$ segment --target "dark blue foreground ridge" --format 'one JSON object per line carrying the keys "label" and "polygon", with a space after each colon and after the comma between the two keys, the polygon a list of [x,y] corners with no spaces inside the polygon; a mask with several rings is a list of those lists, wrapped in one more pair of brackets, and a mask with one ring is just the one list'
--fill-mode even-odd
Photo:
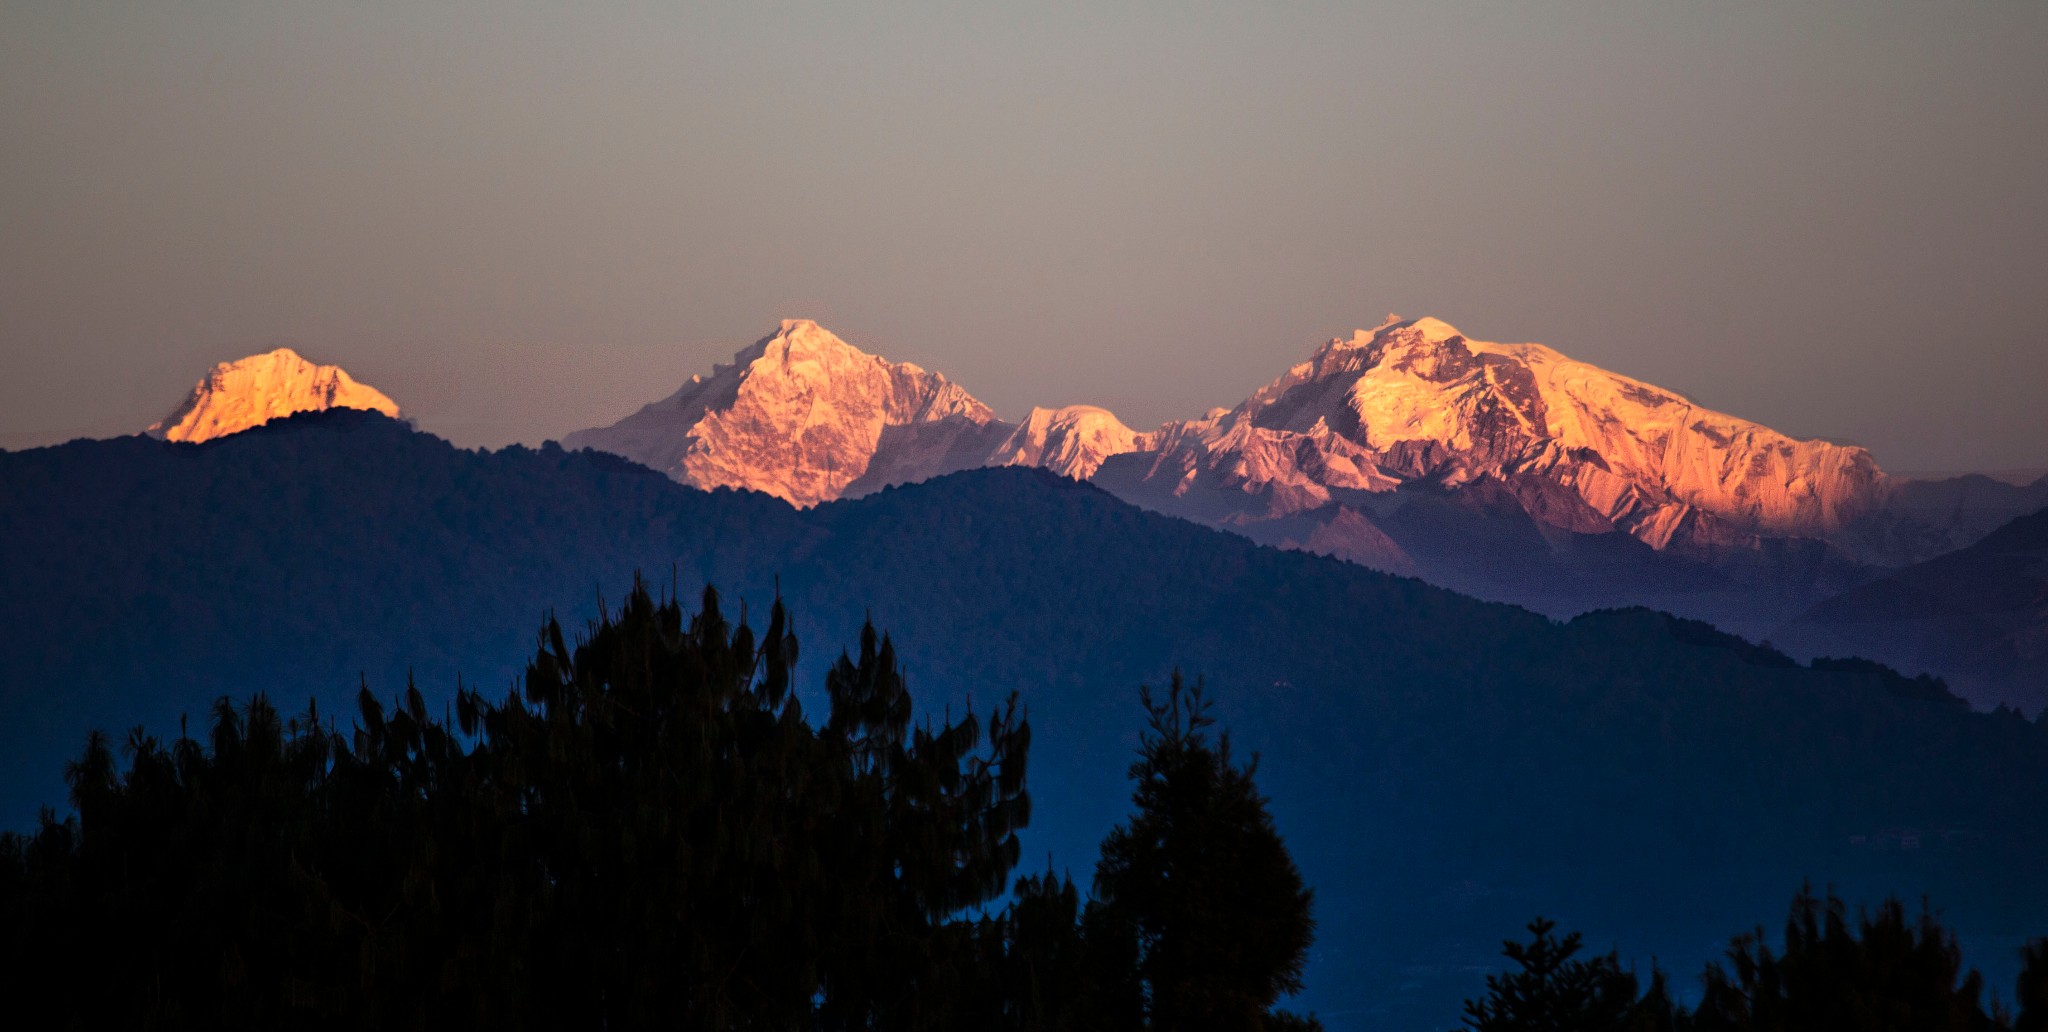
{"label": "dark blue foreground ridge", "polygon": [[1135,687],[1163,683],[1175,667],[1205,682],[1239,750],[1260,753],[1259,782],[1316,898],[1319,929],[1301,1002],[1334,1029],[1449,1025],[1506,939],[1538,912],[1685,979],[1740,929],[1774,921],[1805,878],[1857,899],[1930,896],[1995,989],[2007,985],[2018,940],[2048,930],[2048,889],[2037,876],[2048,833],[2048,729],[2008,713],[1974,713],[1935,683],[1863,662],[1802,665],[1709,627],[1646,610],[1605,611],[1565,623],[1337,561],[1278,550],[1131,507],[1095,488],[1029,469],[980,469],[802,511],[757,493],[690,490],[622,459],[553,447],[466,451],[377,414],[339,411],[298,417],[195,447],[124,437],[0,455],[0,756],[0,819],[17,829],[63,798],[62,770],[92,727],[170,731],[218,697],[266,692],[282,709],[347,714],[360,683],[389,698],[411,676],[434,707],[464,683],[502,694],[527,659],[543,613],[577,627],[640,575],[690,596],[708,582],[760,620],[779,588],[804,647],[799,689],[810,692],[867,615],[892,635],[920,708],[984,709],[1019,691],[1032,722],[1034,817],[1024,849],[1086,882],[1100,837],[1129,810],[1125,775],[1142,722]]}

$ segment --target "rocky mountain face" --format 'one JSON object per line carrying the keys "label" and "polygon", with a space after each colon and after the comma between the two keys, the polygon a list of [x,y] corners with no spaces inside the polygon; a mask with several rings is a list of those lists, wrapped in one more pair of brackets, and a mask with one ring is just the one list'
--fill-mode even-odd
{"label": "rocky mountain face", "polygon": [[163,440],[195,443],[243,431],[296,413],[340,408],[370,410],[397,418],[400,408],[380,391],[358,382],[338,366],[314,364],[287,347],[218,365],[194,387],[187,399],[169,415],[144,432]]}
{"label": "rocky mountain face", "polygon": [[1697,404],[1680,394],[1573,360],[1544,345],[1479,342],[1438,320],[1394,318],[1330,342],[1234,407],[1138,433],[1101,407],[1038,408],[1010,424],[943,377],[862,353],[809,321],[792,321],[717,371],[609,428],[570,435],[565,444],[620,453],[697,487],[745,486],[807,506],[979,466],[1028,465],[1087,480],[1143,507],[1233,530],[1266,543],[1330,555],[1561,615],[1612,605],[1651,604],[1759,634],[1832,594],[1974,540],[2048,495],[2048,480],[2028,489],[1986,481],[1927,483],[1886,476],[1862,448],[1802,439]]}
{"label": "rocky mountain face", "polygon": [[941,423],[941,434],[916,438],[930,451],[917,453],[931,468],[942,465],[946,442],[994,421],[993,412],[943,376],[862,352],[810,320],[785,320],[778,331],[737,354],[732,363],[693,379],[670,397],[649,405],[608,427],[581,431],[564,438],[564,446],[612,452],[660,470],[679,482],[702,488],[731,487],[760,491],[805,507],[839,497],[866,475],[887,430]]}

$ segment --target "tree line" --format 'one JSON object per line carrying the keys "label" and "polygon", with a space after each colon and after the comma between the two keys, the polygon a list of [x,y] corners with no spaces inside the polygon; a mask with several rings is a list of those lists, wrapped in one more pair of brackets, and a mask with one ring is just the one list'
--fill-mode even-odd
{"label": "tree line", "polygon": [[695,614],[639,585],[573,647],[548,619],[520,688],[495,701],[466,686],[436,715],[413,685],[386,707],[365,687],[347,731],[315,707],[286,719],[263,697],[216,704],[205,732],[164,742],[137,728],[119,750],[97,732],[67,772],[75,814],[0,839],[0,971],[43,1002],[56,1027],[680,1027],[698,1029],[1305,1029],[1319,1026],[1273,1007],[1297,988],[1313,927],[1311,900],[1245,765],[1213,727],[1200,691],[1179,682],[1143,699],[1148,725],[1133,767],[1135,813],[1106,839],[1090,894],[1051,871],[1013,879],[1032,802],[1025,783],[1031,729],[1014,696],[989,713],[916,721],[892,643],[869,627],[825,672],[826,713],[810,720],[791,688],[799,648],[779,600],[761,633],[727,619],[710,589]]}
{"label": "tree line", "polygon": [[[1132,814],[1105,839],[1087,893],[1056,871],[1016,875],[1032,802],[1026,783],[1031,727],[1015,696],[989,713],[917,719],[890,639],[870,628],[824,672],[825,713],[807,716],[792,683],[799,647],[779,600],[761,633],[727,619],[713,590],[693,613],[638,586],[572,646],[557,621],[546,620],[519,688],[494,701],[465,686],[438,715],[412,685],[386,706],[365,688],[346,729],[315,707],[286,718],[263,696],[215,705],[203,730],[164,742],[137,728],[119,747],[97,732],[66,772],[74,814],[0,839],[0,973],[56,1027],[678,1027],[701,1029],[1309,1030],[1319,1022],[1278,1008],[1300,985],[1314,930],[1313,903],[1256,786],[1257,761],[1236,758],[1197,685],[1140,692],[1146,725],[1131,769]],[[1613,955],[1582,957],[1583,939],[1539,918],[1465,1010],[1469,1030],[1944,1030],[2048,1032],[2048,939],[2031,944],[2011,1011],[1984,1000],[1984,986],[1936,918],[1889,902],[1852,920],[1842,900],[1801,893],[1775,951],[1761,930],[1741,936],[1702,976],[1696,1004],[1682,1007],[1661,971],[1642,981]]]}
{"label": "tree line", "polygon": [[1583,939],[1579,933],[1557,934],[1557,923],[1540,917],[1528,925],[1529,940],[1502,944],[1512,969],[1485,979],[1485,994],[1466,1002],[1464,1027],[1471,1032],[2048,1032],[2048,938],[2028,943],[2011,1008],[1986,1001],[1982,976],[1964,968],[1957,941],[1925,906],[1913,919],[1895,898],[1850,919],[1846,903],[1831,892],[1816,896],[1809,885],[1794,898],[1776,951],[1761,928],[1734,937],[1723,960],[1711,963],[1701,975],[1698,1003],[1691,1010],[1676,1003],[1665,974],[1653,969],[1646,986],[1613,953],[1582,959]]}

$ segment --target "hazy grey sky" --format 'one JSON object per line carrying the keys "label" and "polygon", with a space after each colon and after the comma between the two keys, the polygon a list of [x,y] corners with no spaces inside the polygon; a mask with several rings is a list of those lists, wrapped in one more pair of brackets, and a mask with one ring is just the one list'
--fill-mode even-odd
{"label": "hazy grey sky", "polygon": [[607,3],[0,0],[0,447],[130,431],[161,417],[212,362],[283,344],[350,369],[458,444],[532,441],[618,418],[795,315],[811,316],[868,349],[942,370],[1011,419],[1033,404],[1104,403],[1139,428],[1238,400],[1324,339],[1396,312],[1436,315],[1483,339],[1534,340],[1796,434],[1856,439],[1893,469],[2048,467],[2048,2],[1243,3]]}

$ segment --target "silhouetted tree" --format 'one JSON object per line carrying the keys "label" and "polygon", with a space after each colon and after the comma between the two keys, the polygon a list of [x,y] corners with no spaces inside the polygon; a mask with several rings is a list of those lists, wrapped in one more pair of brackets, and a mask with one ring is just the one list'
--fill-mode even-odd
{"label": "silhouetted tree", "polygon": [[1307,948],[1313,939],[1312,892],[1305,886],[1254,784],[1256,762],[1241,766],[1233,762],[1228,734],[1208,735],[1213,722],[1199,686],[1188,688],[1176,672],[1163,700],[1146,690],[1141,697],[1149,723],[1131,771],[1136,812],[1105,839],[1096,874],[1090,937],[1105,954],[1129,957],[1134,980],[1123,986],[1121,1012],[1130,1013],[1135,997],[1151,1030],[1252,1030],[1273,1027],[1301,1027],[1303,1020],[1270,1013],[1279,996],[1299,990]]}
{"label": "silhouetted tree", "polygon": [[388,708],[364,689],[353,733],[341,735],[314,710],[287,721],[259,694],[241,709],[219,702],[202,741],[182,733],[168,748],[138,731],[128,739],[129,771],[119,773],[107,737],[96,733],[67,772],[77,818],[0,840],[0,964],[11,984],[40,986],[58,1027],[526,1027],[679,1025],[690,1028],[955,1029],[1030,1008],[1004,1000],[1003,947],[1034,942],[1044,906],[1073,908],[1071,893],[1033,886],[1000,915],[968,916],[1005,890],[1029,807],[1024,768],[1030,735],[1014,701],[989,716],[911,727],[911,703],[889,641],[870,627],[826,675],[830,712],[814,729],[789,690],[797,646],[779,602],[764,634],[728,624],[712,591],[694,616],[636,586],[617,614],[606,614],[574,648],[550,619],[520,690],[495,704],[464,688],[438,719],[410,684]]}
{"label": "silhouetted tree", "polygon": [[2048,938],[2031,940],[2022,952],[2023,968],[2016,987],[2015,1005],[2020,1009],[2013,1025],[2013,1032],[2048,1032]]}
{"label": "silhouetted tree", "polygon": [[1711,964],[1704,975],[1704,993],[1694,1021],[1703,1032],[1812,1032],[1894,1030],[1901,1032],[1975,1032],[1996,1027],[1979,1003],[1983,980],[1975,971],[1965,972],[1954,939],[1925,908],[1916,921],[1909,921],[1898,900],[1888,900],[1850,925],[1843,902],[1831,893],[1819,899],[1808,888],[1795,898],[1786,924],[1782,952],[1771,951],[1761,929],[1738,937],[1730,946],[1725,964]]}
{"label": "silhouetted tree", "polygon": [[986,952],[997,961],[1003,983],[996,997],[1004,1002],[1004,1012],[986,1026],[1037,1032],[1098,1028],[1098,1003],[1094,992],[1097,976],[1079,932],[1080,894],[1070,879],[1048,872],[1018,879],[1014,900],[1002,921],[991,923],[991,929],[1003,939]]}
{"label": "silhouetted tree", "polygon": [[1663,1032],[1674,1027],[1677,1015],[1660,972],[1653,972],[1649,989],[1639,998],[1637,977],[1622,968],[1614,952],[1587,960],[1575,959],[1583,944],[1577,931],[1558,937],[1555,922],[1539,917],[1527,926],[1531,939],[1526,943],[1505,941],[1502,951],[1520,970],[1486,977],[1486,996],[1465,1002],[1465,1026],[1473,1032]]}

